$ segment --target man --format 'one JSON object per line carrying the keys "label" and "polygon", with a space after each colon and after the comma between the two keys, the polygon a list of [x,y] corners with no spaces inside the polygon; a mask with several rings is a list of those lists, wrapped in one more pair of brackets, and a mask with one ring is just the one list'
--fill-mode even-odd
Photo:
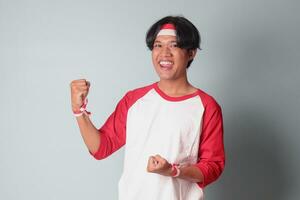
{"label": "man", "polygon": [[125,145],[124,169],[119,184],[119,200],[190,200],[203,199],[203,188],[218,178],[224,169],[225,159],[223,139],[223,128],[221,108],[213,98],[201,90],[191,85],[187,78],[187,69],[192,62],[200,45],[200,39],[199,32],[193,24],[183,17],[174,16],[168,16],[156,22],[147,32],[146,41],[147,45],[152,52],[152,61],[160,81],[127,92],[117,105],[114,111],[101,128],[96,129],[90,120],[86,108],[86,98],[88,94],[90,83],[84,79],[76,80],[71,83],[71,90],[72,108],[77,120],[83,139],[91,154],[97,159],[103,159]]}

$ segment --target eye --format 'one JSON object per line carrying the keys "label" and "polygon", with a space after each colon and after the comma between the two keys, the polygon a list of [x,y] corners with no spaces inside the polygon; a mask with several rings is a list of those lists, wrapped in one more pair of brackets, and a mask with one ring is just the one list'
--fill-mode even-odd
{"label": "eye", "polygon": [[173,48],[177,48],[178,46],[176,42],[174,42],[170,44],[170,47]]}
{"label": "eye", "polygon": [[160,48],[161,46],[161,44],[157,43],[156,42],[153,46],[153,48]]}

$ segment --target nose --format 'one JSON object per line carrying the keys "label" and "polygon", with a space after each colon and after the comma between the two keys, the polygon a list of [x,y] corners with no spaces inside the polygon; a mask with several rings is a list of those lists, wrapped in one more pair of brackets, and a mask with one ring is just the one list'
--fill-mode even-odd
{"label": "nose", "polygon": [[171,56],[172,54],[170,49],[169,46],[165,45],[167,46],[162,47],[161,54],[164,56]]}

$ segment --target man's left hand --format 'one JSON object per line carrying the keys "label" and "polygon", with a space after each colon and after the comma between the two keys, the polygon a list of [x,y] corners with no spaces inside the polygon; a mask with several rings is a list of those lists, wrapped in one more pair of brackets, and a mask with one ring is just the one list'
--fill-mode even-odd
{"label": "man's left hand", "polygon": [[163,158],[159,155],[154,155],[156,156],[150,156],[148,160],[148,162],[147,171],[151,173],[157,173],[166,176],[171,176],[172,172],[172,166],[167,160]]}

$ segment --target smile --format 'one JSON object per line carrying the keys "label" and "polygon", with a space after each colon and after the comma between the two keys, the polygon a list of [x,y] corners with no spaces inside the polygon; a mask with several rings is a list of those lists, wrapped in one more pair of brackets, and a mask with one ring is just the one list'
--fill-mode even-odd
{"label": "smile", "polygon": [[160,66],[165,69],[171,69],[174,63],[170,61],[167,61],[163,60],[159,62]]}

